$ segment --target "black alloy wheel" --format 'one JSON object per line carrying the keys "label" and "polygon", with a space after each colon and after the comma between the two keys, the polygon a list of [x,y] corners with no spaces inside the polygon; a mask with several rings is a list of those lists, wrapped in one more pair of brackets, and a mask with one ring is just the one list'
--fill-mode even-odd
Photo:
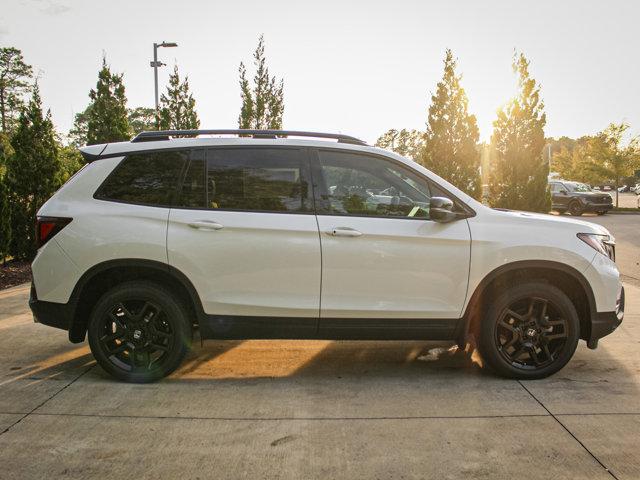
{"label": "black alloy wheel", "polygon": [[145,382],[152,381],[167,375],[178,366],[186,354],[190,345],[191,332],[184,307],[174,296],[159,285],[139,282],[129,282],[116,287],[104,295],[95,307],[90,320],[88,333],[91,349],[98,363],[108,372],[119,379],[134,382]]}
{"label": "black alloy wheel", "polygon": [[571,358],[576,349],[580,334],[580,324],[575,307],[570,299],[558,288],[547,283],[531,282],[507,287],[490,301],[481,325],[479,347],[483,358],[487,364],[500,374],[509,378],[528,379],[543,378],[560,370]]}
{"label": "black alloy wheel", "polygon": [[568,338],[568,322],[548,299],[536,297],[528,297],[514,302],[504,310],[499,318],[495,332],[495,339],[498,350],[507,362],[515,367],[525,369],[535,369],[542,368],[552,363],[559,355],[566,345]]}

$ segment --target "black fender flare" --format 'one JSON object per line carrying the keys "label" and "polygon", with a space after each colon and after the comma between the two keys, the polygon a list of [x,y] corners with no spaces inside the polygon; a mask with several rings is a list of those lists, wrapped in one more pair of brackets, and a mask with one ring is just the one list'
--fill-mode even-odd
{"label": "black fender flare", "polygon": [[576,269],[566,264],[554,261],[542,260],[524,260],[504,264],[494,269],[483,278],[476,287],[467,304],[456,333],[456,337],[460,345],[462,345],[468,332],[474,309],[489,285],[497,278],[506,273],[518,270],[535,269],[555,270],[569,275],[577,281],[585,293],[588,303],[588,316],[587,320],[591,326],[596,319],[597,313],[595,298],[591,286],[583,274]]}
{"label": "black fender flare", "polygon": [[138,268],[148,270],[155,270],[167,274],[182,285],[187,292],[190,298],[198,320],[205,318],[205,315],[201,300],[195,288],[186,275],[176,268],[166,263],[158,261],[133,258],[128,258],[124,259],[108,260],[94,265],[85,272],[76,283],[69,300],[67,304],[71,310],[72,319],[69,325],[69,340],[75,343],[83,341],[85,336],[86,326],[81,319],[77,317],[79,303],[81,296],[86,288],[96,276],[109,270],[121,268],[133,269]]}

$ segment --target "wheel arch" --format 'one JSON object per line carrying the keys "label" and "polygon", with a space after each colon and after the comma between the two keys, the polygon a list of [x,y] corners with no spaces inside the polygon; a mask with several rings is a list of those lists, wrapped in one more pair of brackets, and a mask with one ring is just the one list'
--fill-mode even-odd
{"label": "wheel arch", "polygon": [[486,311],[486,302],[502,289],[524,279],[544,281],[557,287],[570,298],[576,308],[580,321],[580,339],[590,339],[592,322],[597,312],[595,298],[590,284],[580,272],[571,266],[558,262],[543,260],[527,260],[509,263],[494,269],[481,280],[475,289],[465,309],[457,334],[457,341],[461,346],[466,344],[468,335],[477,335],[484,311]]}
{"label": "wheel arch", "polygon": [[86,335],[88,318],[95,303],[108,289],[122,282],[133,280],[148,280],[168,287],[186,304],[197,323],[204,317],[204,312],[200,298],[192,283],[181,271],[167,264],[156,261],[140,259],[118,259],[99,263],[87,270],[77,282],[71,295],[69,303],[73,305],[73,315],[69,327],[69,340],[75,344],[84,341]]}

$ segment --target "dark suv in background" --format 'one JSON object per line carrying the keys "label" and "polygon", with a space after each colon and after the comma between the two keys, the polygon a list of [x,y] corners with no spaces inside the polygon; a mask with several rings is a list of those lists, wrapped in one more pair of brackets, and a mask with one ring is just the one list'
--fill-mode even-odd
{"label": "dark suv in background", "polygon": [[572,215],[579,216],[587,212],[597,213],[599,215],[603,215],[608,211],[613,208],[612,197],[607,193],[594,191],[587,185],[583,183],[559,180],[549,182],[552,198],[552,209],[561,213],[568,212]]}

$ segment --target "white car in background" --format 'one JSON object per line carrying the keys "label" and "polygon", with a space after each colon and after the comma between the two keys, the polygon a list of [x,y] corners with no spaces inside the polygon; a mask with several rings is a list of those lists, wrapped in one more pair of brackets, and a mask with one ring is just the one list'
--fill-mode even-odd
{"label": "white car in background", "polygon": [[[624,311],[624,293],[615,263],[614,239],[603,226],[560,217],[488,208],[418,164],[345,135],[285,131],[207,130],[144,132],[131,141],[81,148],[87,165],[40,208],[37,220],[38,253],[34,261],[30,304],[37,322],[67,330],[71,343],[87,340],[98,363],[117,379],[138,382],[157,380],[177,368],[186,354],[195,328],[203,339],[304,339],[449,340],[477,344],[487,364],[503,376],[526,379],[546,377],[562,368],[571,359],[580,338],[591,348],[620,324]],[[234,135],[214,139],[205,135]]]}

